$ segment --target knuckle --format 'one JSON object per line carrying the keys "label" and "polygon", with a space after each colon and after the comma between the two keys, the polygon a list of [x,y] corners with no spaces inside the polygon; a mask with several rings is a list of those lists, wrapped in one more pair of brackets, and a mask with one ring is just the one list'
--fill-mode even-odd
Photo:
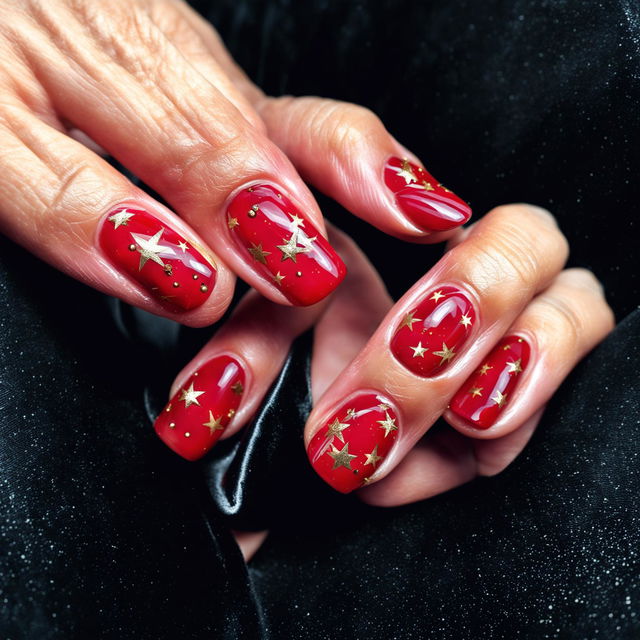
{"label": "knuckle", "polygon": [[541,330],[560,337],[565,345],[569,345],[574,349],[580,344],[582,336],[586,334],[589,320],[579,305],[572,305],[566,298],[555,295],[548,295],[539,300],[538,311],[538,320]]}
{"label": "knuckle", "polygon": [[367,108],[352,104],[342,103],[335,103],[322,116],[324,120],[324,125],[330,129],[329,138],[331,147],[336,155],[353,154],[355,149],[360,149],[370,145],[372,137],[378,135],[383,128],[381,121],[374,113]]}

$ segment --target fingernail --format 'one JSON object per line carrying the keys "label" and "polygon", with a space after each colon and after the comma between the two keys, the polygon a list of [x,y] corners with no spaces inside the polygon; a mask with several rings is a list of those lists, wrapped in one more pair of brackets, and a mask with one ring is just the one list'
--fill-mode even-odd
{"label": "fingernail", "polygon": [[164,306],[173,311],[187,311],[202,305],[210,296],[216,281],[216,270],[191,243],[149,212],[138,208],[120,207],[107,214],[99,233],[99,244],[106,255],[117,268],[126,273],[139,283]]}
{"label": "fingernail", "polygon": [[503,339],[489,355],[480,368],[470,376],[451,401],[450,408],[455,414],[469,422],[478,429],[488,429],[494,424],[510,399],[529,361],[530,347],[524,338],[517,336],[510,336]]}
{"label": "fingernail", "polygon": [[308,457],[315,471],[330,485],[339,492],[347,493],[366,484],[369,478],[383,462],[397,438],[399,428],[397,414],[385,398],[374,393],[360,393],[341,406],[315,435],[308,446]]}
{"label": "fingernail", "polygon": [[236,412],[244,392],[245,373],[241,364],[232,356],[224,355],[210,360],[201,367],[186,381],[157,418],[154,426],[157,434],[171,449],[188,460],[194,461],[206,454],[218,440]]}
{"label": "fingernail", "polygon": [[467,296],[459,289],[449,286],[443,286],[427,294],[417,306],[411,309],[402,318],[391,341],[391,352],[404,366],[417,375],[427,377],[438,374],[455,359],[471,332],[476,316],[473,305]]}
{"label": "fingernail", "polygon": [[327,241],[304,215],[290,201],[280,190],[270,185],[254,185],[239,192],[228,207],[227,226],[236,243],[255,269],[269,279],[287,298],[291,303],[300,306],[311,305],[321,300],[335,289],[345,276],[346,270],[343,262]]}
{"label": "fingernail", "polygon": [[465,223],[471,216],[471,209],[466,203],[443,185],[434,179],[423,167],[397,157],[390,157],[385,165],[384,176],[386,185],[395,195],[397,205],[406,216],[419,227],[428,231],[444,231],[452,229]]}

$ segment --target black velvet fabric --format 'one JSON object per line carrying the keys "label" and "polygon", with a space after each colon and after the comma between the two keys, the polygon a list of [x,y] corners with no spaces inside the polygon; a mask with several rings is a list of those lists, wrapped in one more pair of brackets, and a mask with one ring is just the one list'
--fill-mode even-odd
{"label": "black velvet fabric", "polygon": [[[638,458],[640,452],[639,331],[635,212],[638,165],[638,15],[633,3],[529,2],[245,2],[226,0],[199,7],[213,19],[239,61],[270,93],[316,93],[366,104],[375,109],[395,135],[422,157],[435,174],[471,201],[477,215],[490,206],[517,198],[551,207],[572,242],[572,263],[591,267],[606,284],[608,296],[622,324],[579,366],[555,396],[526,452],[506,472],[425,502],[397,509],[372,509],[328,489],[307,466],[300,433],[308,407],[309,335],[299,340],[258,416],[245,432],[222,444],[201,464],[184,463],[157,441],[150,424],[176,371],[210,335],[212,329],[186,330],[126,308],[60,275],[3,239],[0,247],[0,637],[9,639],[342,638],[637,638],[640,633]],[[324,212],[359,239],[397,295],[438,259],[442,247],[413,247],[382,236],[323,198]],[[271,535],[246,568],[229,530],[269,527]],[[402,250],[403,269],[387,256]]]}

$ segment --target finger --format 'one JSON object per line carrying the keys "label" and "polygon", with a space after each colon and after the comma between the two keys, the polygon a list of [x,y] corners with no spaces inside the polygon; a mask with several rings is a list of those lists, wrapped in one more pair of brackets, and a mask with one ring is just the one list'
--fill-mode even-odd
{"label": "finger", "polygon": [[230,301],[233,290],[233,276],[189,226],[126,179],[90,150],[42,121],[18,104],[10,104],[8,98],[2,106],[0,132],[0,227],[5,234],[57,268],[101,291],[156,314],[176,319],[183,323],[195,326],[210,324],[223,314]]}
{"label": "finger", "polygon": [[453,398],[450,409],[445,415],[449,423],[465,435],[483,438],[499,438],[515,430],[546,403],[578,361],[610,332],[614,325],[613,315],[604,297],[602,287],[590,271],[582,269],[569,269],[561,273],[550,286],[531,302],[510,328],[507,334],[484,359],[480,368],[472,373]]}
{"label": "finger", "polygon": [[305,433],[309,457],[316,471],[336,489],[346,492],[383,477],[400,461],[444,410],[449,399],[460,386],[469,371],[476,367],[534,295],[548,286],[560,270],[567,256],[567,243],[550,214],[527,204],[496,208],[474,226],[466,241],[451,251],[395,305],[359,355],[327,391],[310,416]]}
{"label": "finger", "polygon": [[112,2],[107,17],[95,3],[82,3],[82,24],[67,4],[56,0],[49,3],[28,6],[36,22],[54,31],[55,39],[31,32],[39,27],[25,26],[21,34],[42,40],[41,47],[24,47],[24,57],[50,97],[54,109],[77,128],[81,130],[166,199],[181,217],[187,220],[233,270],[269,298],[277,302],[301,305],[314,304],[333,290],[344,277],[344,266],[324,237],[324,225],[317,204],[285,155],[243,116],[232,103],[186,59],[136,3]]}

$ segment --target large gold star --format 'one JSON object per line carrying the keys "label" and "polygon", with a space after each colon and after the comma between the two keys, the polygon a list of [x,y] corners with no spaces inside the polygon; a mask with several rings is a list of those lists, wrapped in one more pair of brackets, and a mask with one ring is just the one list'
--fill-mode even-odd
{"label": "large gold star", "polygon": [[114,224],[114,229],[116,229],[120,226],[128,226],[128,222],[134,215],[133,213],[129,213],[126,208],[116,213],[107,219]]}
{"label": "large gold star", "polygon": [[333,437],[337,437],[340,441],[344,443],[344,437],[342,431],[349,427],[349,424],[341,423],[337,417],[328,427],[326,434],[326,438]]}
{"label": "large gold star", "polygon": [[442,358],[439,364],[440,365],[448,361],[449,361],[456,355],[453,349],[449,349],[446,344],[447,343],[442,342],[442,351],[433,351],[433,355],[437,356]]}
{"label": "large gold star", "polygon": [[140,254],[139,271],[144,267],[149,259],[163,267],[166,266],[158,254],[163,253],[171,255],[175,254],[174,250],[170,247],[159,245],[158,243],[165,229],[161,229],[156,234],[149,238],[133,233],[131,235],[138,246],[137,250]]}
{"label": "large gold star", "polygon": [[508,362],[506,363],[509,368],[507,372],[509,373],[513,373],[517,375],[519,373],[523,371],[523,370],[521,366],[521,359],[517,359],[516,361],[512,362]]}
{"label": "large gold star", "polygon": [[507,395],[509,394],[504,394],[498,390],[496,390],[495,394],[496,395],[491,397],[491,401],[492,400],[501,408],[502,408],[506,401]]}
{"label": "large gold star", "polygon": [[485,363],[486,364],[483,364],[480,370],[480,375],[486,375],[489,370],[493,368],[493,367]]}
{"label": "large gold star", "polygon": [[204,423],[203,422],[203,426],[208,427],[212,436],[216,431],[225,429],[223,428],[225,427],[221,424],[222,416],[216,419],[213,415],[211,410],[209,410],[209,421]]}
{"label": "large gold star", "polygon": [[437,302],[440,300],[438,299],[445,297],[445,293],[444,295],[440,289],[440,291],[433,292],[435,293],[428,299],[436,301]]}
{"label": "large gold star", "polygon": [[388,413],[385,410],[385,420],[381,420],[377,421],[381,428],[385,430],[385,439],[389,434],[389,433],[398,429],[398,427],[395,423],[395,419],[390,417]]}
{"label": "large gold star", "polygon": [[463,314],[461,317],[460,324],[461,324],[466,327],[470,326],[472,325],[472,321],[470,316]]}
{"label": "large gold star", "polygon": [[413,358],[418,357],[424,358],[424,353],[428,351],[428,349],[422,346],[421,342],[419,342],[415,347],[411,347],[409,348],[413,350]]}
{"label": "large gold star", "polygon": [[381,460],[382,456],[377,455],[378,451],[378,445],[376,445],[370,454],[366,454],[368,453],[363,454],[366,456],[366,461],[363,465],[371,465],[375,468],[379,460]]}
{"label": "large gold star", "polygon": [[252,242],[252,246],[247,249],[252,256],[252,257],[260,263],[266,265],[266,256],[271,254],[272,252],[264,251],[261,243],[256,245]]}
{"label": "large gold star", "polygon": [[334,462],[333,468],[334,470],[340,467],[344,467],[351,470],[351,460],[357,457],[356,455],[349,454],[348,449],[350,443],[346,443],[342,450],[338,450],[333,444],[333,451],[327,453],[333,458]]}
{"label": "large gold star", "polygon": [[417,182],[417,179],[409,162],[405,159],[402,160],[402,165],[400,168],[396,168],[396,175],[403,178],[406,184],[409,184],[413,182]]}
{"label": "large gold star", "polygon": [[305,253],[310,251],[310,246],[304,247],[298,247],[298,236],[294,232],[287,242],[282,245],[277,245],[277,247],[281,252],[282,256],[280,261],[284,261],[290,258],[295,263],[297,263],[297,255],[300,253]]}
{"label": "large gold star", "polygon": [[477,396],[482,397],[482,393],[483,387],[473,387],[469,392],[472,397],[476,397]]}
{"label": "large gold star", "polygon": [[194,389],[194,383],[192,382],[188,389],[182,389],[181,394],[178,401],[184,401],[185,405],[185,409],[194,404],[200,406],[198,398],[199,396],[204,394],[204,391],[199,391]]}
{"label": "large gold star", "polygon": [[304,226],[304,220],[298,216],[294,214],[292,214],[292,218],[290,222],[292,230],[296,230],[300,227]]}
{"label": "large gold star", "polygon": [[421,321],[422,319],[414,317],[415,309],[414,311],[407,313],[404,317],[400,325],[399,329],[400,329],[406,326],[412,331],[412,324],[415,322]]}

